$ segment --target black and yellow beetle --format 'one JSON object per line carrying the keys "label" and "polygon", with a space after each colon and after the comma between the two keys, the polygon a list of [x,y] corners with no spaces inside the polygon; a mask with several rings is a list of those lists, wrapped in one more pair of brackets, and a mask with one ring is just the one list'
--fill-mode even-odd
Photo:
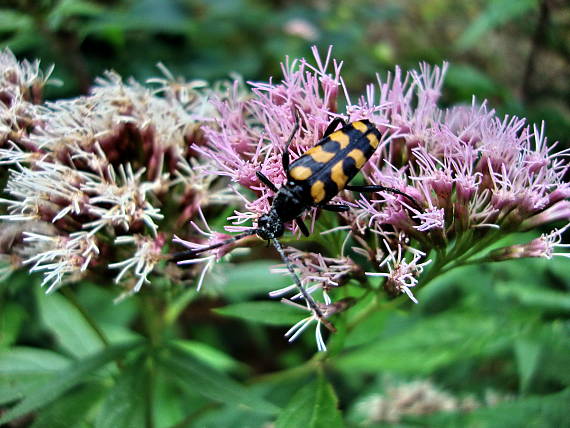
{"label": "black and yellow beetle", "polygon": [[[282,157],[283,168],[287,175],[286,184],[279,189],[260,171],[256,172],[258,179],[276,193],[269,212],[259,217],[257,227],[243,232],[229,239],[204,248],[177,253],[173,256],[175,260],[191,257],[229,244],[246,236],[257,235],[273,244],[291,273],[301,294],[320,321],[331,331],[335,331],[334,326],[326,320],[320,307],[305,290],[284,252],[278,239],[284,232],[286,222],[295,221],[304,235],[308,236],[310,232],[299,217],[308,209],[315,206],[329,211],[342,212],[349,210],[349,206],[340,204],[329,204],[329,201],[343,189],[360,192],[369,192],[386,191],[404,196],[417,208],[417,201],[399,190],[378,185],[350,186],[349,182],[367,162],[378,146],[381,136],[377,128],[368,120],[364,119],[347,124],[342,118],[336,118],[330,123],[321,139],[316,145],[290,164],[289,155],[289,146],[299,128],[299,120],[298,115],[294,128],[286,144]],[[335,130],[341,123],[343,128]]]}

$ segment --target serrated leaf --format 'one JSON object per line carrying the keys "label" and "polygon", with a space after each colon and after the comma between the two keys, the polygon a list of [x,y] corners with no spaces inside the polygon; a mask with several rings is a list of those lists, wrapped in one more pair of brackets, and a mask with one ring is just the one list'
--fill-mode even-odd
{"label": "serrated leaf", "polygon": [[148,374],[144,364],[144,358],[142,358],[122,371],[115,385],[108,394],[98,415],[95,426],[97,428],[113,428],[117,427],[126,428],[136,428],[145,426],[145,394],[147,394],[148,378]]}
{"label": "serrated leaf", "polygon": [[95,331],[85,319],[78,309],[74,306],[64,297],[57,293],[46,295],[39,288],[36,292],[36,298],[42,323],[54,336],[60,346],[72,356],[80,358],[95,353],[103,348],[103,343]]}
{"label": "serrated leaf", "polygon": [[110,362],[122,356],[137,346],[137,342],[128,344],[116,345],[108,347],[97,353],[80,360],[61,370],[54,372],[49,381],[34,389],[27,394],[24,399],[15,406],[6,412],[0,419],[0,424],[8,422],[42,407],[52,402],[57,399],[75,385],[77,385],[90,375]]}
{"label": "serrated leaf", "polygon": [[264,399],[252,393],[248,389],[230,378],[206,365],[176,345],[171,345],[168,349],[169,353],[161,357],[161,366],[172,375],[182,388],[187,389],[194,393],[197,393],[215,401],[232,405],[242,405],[255,411],[263,413],[268,413],[272,414],[277,412],[278,408]]}
{"label": "serrated leaf", "polygon": [[329,384],[323,375],[319,374],[318,378],[298,391],[291,399],[288,405],[280,414],[276,422],[276,428],[295,428],[299,427],[308,428],[339,428],[344,426],[341,414],[338,408],[338,400],[331,384]]}
{"label": "serrated leaf", "polygon": [[14,347],[0,352],[0,404],[8,403],[16,399],[20,399],[28,393],[42,384],[52,377],[54,372],[61,370],[67,367],[71,364],[70,360],[54,352],[40,349],[20,347]]}
{"label": "serrated leaf", "polygon": [[87,416],[89,412],[98,402],[106,389],[100,385],[92,384],[66,395],[56,402],[40,413],[31,428],[61,428],[78,427],[82,422],[86,422]]}
{"label": "serrated leaf", "polygon": [[248,302],[238,303],[213,310],[218,314],[255,322],[267,325],[282,326],[293,325],[306,315],[306,314],[298,309],[279,302],[264,301],[256,302]]}

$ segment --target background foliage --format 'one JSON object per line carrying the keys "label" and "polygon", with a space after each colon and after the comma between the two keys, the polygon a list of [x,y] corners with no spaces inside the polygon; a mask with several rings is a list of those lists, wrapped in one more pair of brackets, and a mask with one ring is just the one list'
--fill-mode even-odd
{"label": "background foliage", "polygon": [[[381,309],[357,324],[362,308],[356,307],[347,312],[347,335],[332,337],[327,355],[315,353],[310,335],[290,346],[282,337],[285,327],[299,316],[265,297],[265,293],[287,279],[267,276],[275,260],[241,260],[201,294],[166,283],[147,288],[142,295],[113,306],[116,289],[81,283],[45,297],[36,278],[22,272],[1,284],[0,333],[0,399],[13,426],[53,427],[228,426],[259,427],[272,422],[278,427],[389,426],[568,426],[570,347],[568,315],[570,311],[570,267],[564,258],[552,260],[521,260],[452,271],[419,292],[420,305],[414,306],[401,299],[384,302]],[[334,55],[351,63],[343,75],[349,87],[359,90],[376,73],[401,65],[404,69],[415,67],[418,61],[452,61],[443,95],[447,103],[469,102],[473,94],[506,113],[528,117],[530,122],[546,120],[548,137],[568,147],[570,131],[570,11],[563,1],[513,0],[460,2],[445,0],[303,2],[238,0],[49,1],[7,0],[0,10],[0,41],[20,56],[56,64],[54,76],[66,83],[47,94],[57,98],[85,92],[95,76],[110,68],[140,80],[157,75],[156,62],[163,62],[176,74],[213,81],[237,72],[249,80],[267,80],[270,75],[280,77],[278,65],[284,56],[308,56],[310,45],[335,45]]]}

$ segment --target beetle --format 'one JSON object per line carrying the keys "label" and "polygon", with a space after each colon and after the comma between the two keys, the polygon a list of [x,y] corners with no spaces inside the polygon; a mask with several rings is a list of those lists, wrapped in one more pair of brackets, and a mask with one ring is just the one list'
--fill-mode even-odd
{"label": "beetle", "polygon": [[304,212],[313,207],[336,212],[344,212],[350,209],[349,205],[339,204],[329,204],[330,200],[344,189],[359,192],[369,192],[386,191],[404,196],[418,209],[419,205],[414,199],[400,190],[379,185],[370,185],[352,186],[348,184],[370,158],[379,145],[381,134],[369,120],[363,119],[348,124],[341,118],[335,118],[328,126],[319,142],[290,164],[289,147],[299,129],[299,118],[297,114],[295,124],[282,155],[282,165],[287,177],[286,183],[279,189],[260,171],[256,172],[258,179],[275,193],[270,210],[258,218],[257,227],[238,234],[229,239],[204,248],[177,253],[172,256],[176,261],[186,257],[191,257],[229,244],[245,237],[255,235],[273,244],[295,281],[297,287],[310,308],[320,321],[331,331],[336,331],[335,327],[327,320],[320,307],[306,291],[288,259],[278,239],[284,234],[286,222],[295,221],[302,233],[308,237],[310,233],[300,217]]}

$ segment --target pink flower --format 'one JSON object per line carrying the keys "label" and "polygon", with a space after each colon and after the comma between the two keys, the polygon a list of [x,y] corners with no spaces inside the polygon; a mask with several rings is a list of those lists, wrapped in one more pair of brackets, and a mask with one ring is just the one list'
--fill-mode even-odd
{"label": "pink flower", "polygon": [[[410,289],[414,287],[418,284],[418,279],[422,272],[425,266],[432,262],[429,259],[422,262],[419,261],[425,258],[425,253],[410,247],[404,249],[401,243],[398,242],[396,250],[391,249],[387,240],[382,240],[388,252],[386,256],[379,266],[381,269],[384,265],[388,268],[388,272],[384,273],[372,272],[366,272],[366,276],[378,276],[387,278],[384,287],[389,294],[394,295],[405,293],[416,305],[418,302]],[[411,261],[406,260],[406,250],[411,254]]]}
{"label": "pink flower", "polygon": [[[180,244],[189,249],[191,254],[186,257],[183,253],[180,261],[176,261],[178,265],[184,265],[205,263],[197,282],[197,289],[200,290],[206,275],[212,268],[215,262],[219,261],[224,256],[229,253],[234,249],[243,245],[239,240],[233,241],[231,235],[215,232],[210,228],[205,218],[201,209],[199,209],[199,215],[205,229],[200,228],[193,220],[190,224],[198,234],[206,238],[206,242],[198,243],[186,240],[174,235],[173,242]],[[209,254],[195,257],[207,248]],[[209,248],[214,247],[214,249]]]}
{"label": "pink flower", "polygon": [[[323,257],[321,254],[304,252],[291,247],[287,247],[286,252],[287,256],[299,275],[302,283],[309,294],[311,294],[320,289],[326,292],[343,284],[350,276],[359,274],[361,268],[348,257],[337,258]],[[277,290],[270,293],[270,296],[275,297],[280,296],[288,292],[296,290],[295,283],[283,289]],[[272,268],[272,273],[278,273],[284,275],[289,276],[289,270],[285,267]],[[292,299],[297,299],[302,296],[297,293]]]}
{"label": "pink flower", "polygon": [[109,269],[120,269],[119,273],[115,278],[115,283],[120,283],[121,280],[131,269],[137,280],[135,284],[123,297],[139,291],[144,283],[150,283],[148,277],[155,267],[157,263],[164,259],[162,255],[162,251],[165,241],[164,236],[160,235],[156,238],[140,235],[122,236],[116,238],[115,243],[119,245],[130,244],[135,244],[136,250],[132,257],[126,259],[109,265]]}
{"label": "pink flower", "polygon": [[570,223],[561,229],[555,229],[551,232],[547,234],[543,234],[538,238],[534,239],[528,243],[509,246],[493,250],[489,256],[489,259],[496,261],[506,260],[520,258],[529,258],[529,257],[550,259],[555,256],[570,258],[570,253],[566,252],[556,252],[556,248],[566,249],[570,247],[570,244],[562,244],[562,234],[570,227]]}
{"label": "pink flower", "polygon": [[[255,172],[261,171],[279,188],[286,178],[280,159],[299,113],[301,126],[290,144],[289,155],[293,160],[317,143],[331,120],[339,116],[349,121],[367,117],[383,133],[379,147],[362,169],[365,184],[383,186],[384,190],[357,196],[342,191],[336,199],[352,206],[350,211],[338,214],[339,230],[347,230],[347,239],[354,239],[353,251],[376,263],[375,270],[367,275],[385,277],[384,288],[391,294],[405,293],[415,302],[411,289],[420,284],[422,271],[436,251],[442,256],[437,265],[452,268],[456,258],[469,258],[489,249],[488,245],[505,235],[559,219],[570,219],[568,204],[570,185],[564,181],[568,151],[555,153],[545,136],[544,127],[529,126],[524,119],[510,116],[500,117],[485,102],[443,109],[439,105],[447,64],[437,67],[421,64],[419,70],[405,73],[398,68],[385,80],[378,78],[378,85],[368,85],[363,96],[351,98],[340,75],[340,63],[330,59],[330,49],[324,61],[314,50],[315,66],[304,60],[287,60],[282,67],[283,80],[251,84],[252,96],[247,98],[236,83],[226,98],[213,101],[218,115],[215,123],[205,128],[207,143],[193,146],[207,161],[203,171],[231,178],[244,203],[227,219],[234,224],[225,230],[251,230],[260,216],[268,212],[274,192],[259,182]],[[291,260],[308,292],[322,290],[326,305],[334,292],[336,267],[348,276],[358,276],[350,254],[316,255],[287,250]],[[313,227],[318,210],[312,207],[305,215]],[[337,111],[339,93],[346,97],[346,111]],[[462,254],[445,251],[452,247],[469,249]],[[301,323],[290,334],[296,334],[309,324]],[[294,286],[271,293],[277,295],[294,290]],[[288,224],[289,229],[298,233],[296,225]],[[380,236],[385,248],[377,243]]]}
{"label": "pink flower", "polygon": [[[289,342],[293,342],[302,333],[314,322],[316,322],[315,335],[318,350],[322,352],[327,350],[322,334],[321,327],[323,323],[310,308],[296,303],[289,300],[283,299],[282,301],[287,304],[303,310],[311,311],[311,315],[299,321],[285,333],[285,337],[287,337]],[[350,299],[346,299],[333,303],[328,299],[324,304],[318,304],[319,308],[325,319],[328,318],[334,314],[345,310],[351,306],[354,302]]]}

